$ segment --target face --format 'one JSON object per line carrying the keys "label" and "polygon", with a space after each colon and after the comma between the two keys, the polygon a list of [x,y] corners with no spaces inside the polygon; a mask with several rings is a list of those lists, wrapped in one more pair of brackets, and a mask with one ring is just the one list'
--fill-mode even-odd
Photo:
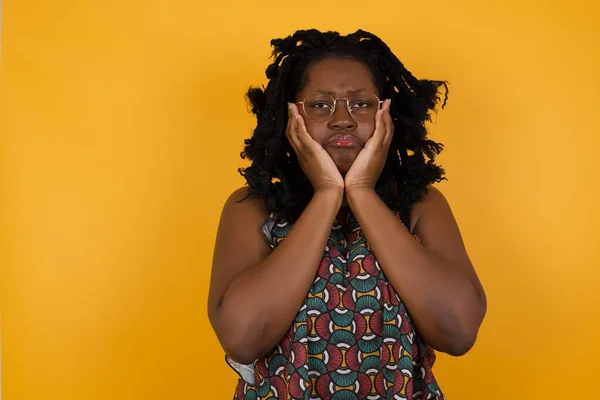
{"label": "face", "polygon": [[[303,107],[299,104],[299,110],[304,118],[308,132],[330,155],[342,174],[348,170],[366,142],[374,134],[376,109],[371,113],[372,107],[377,107],[377,99],[371,95],[380,96],[373,80],[370,70],[361,62],[346,59],[337,59],[329,58],[314,64],[308,71],[308,83],[296,97],[296,102],[305,102]],[[331,108],[332,99],[353,99],[349,112],[346,100],[338,100],[335,104],[335,108]],[[325,110],[328,106],[335,111],[330,116]],[[363,101],[371,98],[369,103]],[[307,98],[312,101],[306,103]]]}

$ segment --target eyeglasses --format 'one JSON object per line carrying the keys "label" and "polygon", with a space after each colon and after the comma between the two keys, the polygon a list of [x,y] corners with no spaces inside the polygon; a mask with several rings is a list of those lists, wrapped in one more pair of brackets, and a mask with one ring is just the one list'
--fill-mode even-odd
{"label": "eyeglasses", "polygon": [[345,102],[348,112],[355,121],[370,121],[374,119],[377,112],[381,107],[383,102],[375,95],[371,93],[360,93],[353,95],[348,98],[334,98],[327,94],[318,93],[307,97],[304,101],[296,103],[302,105],[305,115],[310,119],[319,122],[325,121],[332,117],[335,112],[338,101]]}

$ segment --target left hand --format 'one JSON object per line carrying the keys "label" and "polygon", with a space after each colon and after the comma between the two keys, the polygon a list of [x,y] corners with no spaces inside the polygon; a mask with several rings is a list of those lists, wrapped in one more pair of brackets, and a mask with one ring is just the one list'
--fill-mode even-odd
{"label": "left hand", "polygon": [[383,101],[382,109],[377,111],[375,125],[375,129],[373,134],[367,141],[364,147],[359,153],[345,176],[344,183],[346,192],[359,188],[374,189],[377,181],[384,167],[387,157],[389,148],[393,135],[394,126],[390,113],[390,99]]}

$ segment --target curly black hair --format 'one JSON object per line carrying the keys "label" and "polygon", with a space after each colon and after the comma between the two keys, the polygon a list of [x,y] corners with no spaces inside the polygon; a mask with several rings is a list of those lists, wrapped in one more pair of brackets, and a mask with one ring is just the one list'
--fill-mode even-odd
{"label": "curly black hair", "polygon": [[296,94],[305,87],[309,68],[319,61],[328,58],[348,59],[361,62],[369,68],[382,98],[392,99],[390,112],[394,123],[394,134],[386,164],[376,185],[376,192],[391,210],[399,213],[405,225],[410,226],[409,216],[412,205],[421,200],[427,192],[428,185],[444,180],[444,170],[435,163],[435,157],[443,150],[443,145],[427,138],[426,125],[440,100],[439,91],[442,85],[444,89],[443,109],[449,96],[447,82],[418,79],[410,73],[382,40],[374,34],[361,30],[345,36],[333,31],[323,32],[312,29],[298,31],[284,39],[272,39],[273,61],[266,70],[266,76],[269,80],[266,88],[250,87],[247,94],[252,113],[256,115],[257,125],[251,138],[245,140],[245,147],[240,157],[253,161],[249,167],[238,169],[249,187],[248,196],[264,198],[267,210],[281,220],[293,222],[300,216],[314,193],[285,135],[288,115],[288,102],[295,102]]}

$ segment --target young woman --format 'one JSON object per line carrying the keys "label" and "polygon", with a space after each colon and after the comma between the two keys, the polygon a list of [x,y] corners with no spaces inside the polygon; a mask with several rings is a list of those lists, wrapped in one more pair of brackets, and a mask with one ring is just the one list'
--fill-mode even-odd
{"label": "young woman", "polygon": [[443,195],[431,185],[443,179],[444,172],[434,161],[443,146],[428,139],[425,125],[439,101],[439,89],[446,86],[444,82],[416,79],[378,36],[360,30],[348,36],[309,29],[272,42],[274,61],[267,69],[268,86],[264,89],[251,88],[247,94],[258,123],[241,156],[253,160],[250,167],[240,170],[248,185],[234,192],[224,205],[216,242],[208,307],[209,317],[230,365],[241,375],[234,399],[444,399],[433,375],[434,350],[460,357],[472,347],[486,311],[486,297],[464,247],[455,219]]}

